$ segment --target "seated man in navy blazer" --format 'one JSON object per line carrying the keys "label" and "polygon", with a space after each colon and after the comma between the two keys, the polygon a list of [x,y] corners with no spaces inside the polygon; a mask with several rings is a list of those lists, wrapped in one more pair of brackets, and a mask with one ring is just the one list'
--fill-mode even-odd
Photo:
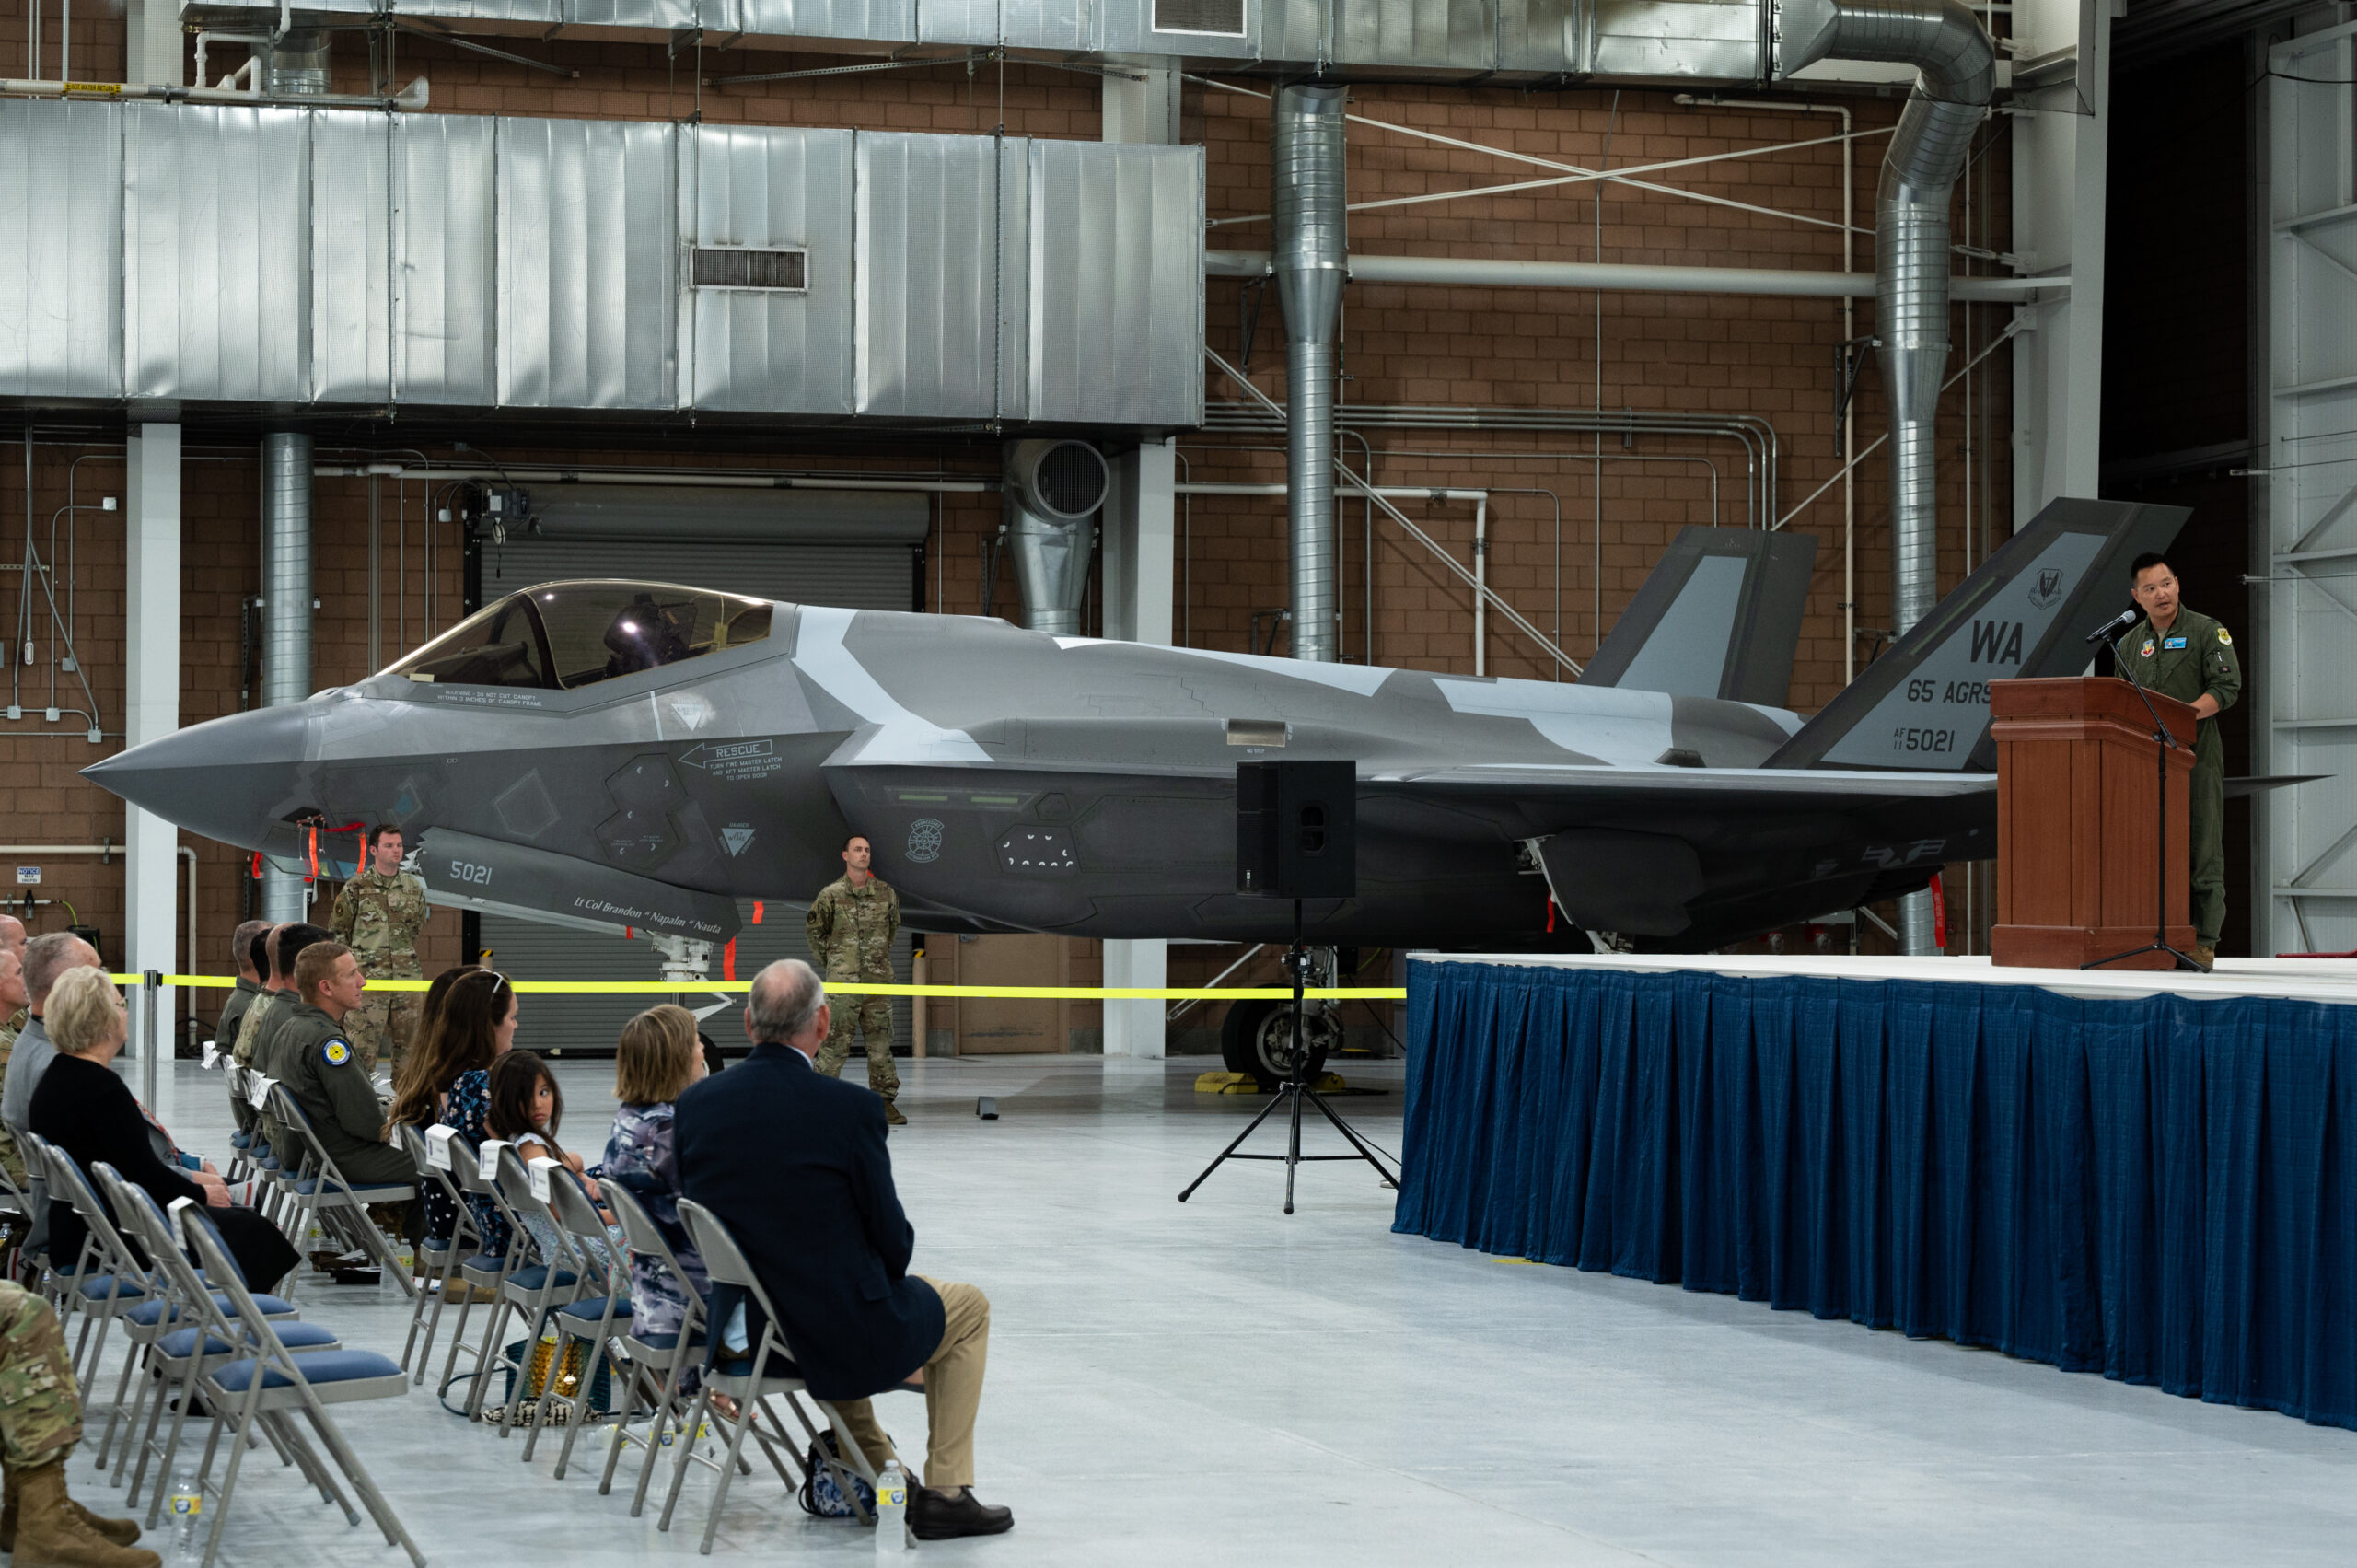
{"label": "seated man in navy blazer", "polygon": [[754,1048],[744,1063],[690,1088],[678,1099],[674,1132],[684,1196],[714,1212],[735,1234],[778,1314],[809,1392],[832,1403],[877,1470],[896,1456],[871,1411],[870,1397],[922,1376],[931,1433],[923,1485],[911,1489],[909,1527],[923,1540],[998,1533],[1012,1528],[1011,1510],[985,1505],[973,1496],[972,1437],[988,1350],[989,1302],[977,1287],[910,1275],[914,1232],[897,1198],[888,1156],[885,1102],[867,1087],[819,1074],[810,1061],[828,1038],[831,1021],[819,978],[807,964],[789,959],[770,964],[753,980],[745,1019]]}

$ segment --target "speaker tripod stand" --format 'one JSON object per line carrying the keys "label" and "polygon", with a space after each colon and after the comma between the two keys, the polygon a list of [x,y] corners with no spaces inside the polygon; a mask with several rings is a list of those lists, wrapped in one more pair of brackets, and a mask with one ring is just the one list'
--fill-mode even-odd
{"label": "speaker tripod stand", "polygon": [[[1303,1012],[1310,957],[1303,937],[1303,900],[1294,900],[1295,938],[1283,962],[1292,978],[1291,1050],[1285,1077],[1274,1098],[1178,1197],[1182,1203],[1227,1159],[1283,1161],[1286,1167],[1284,1214],[1295,1213],[1295,1177],[1298,1164],[1309,1161],[1363,1160],[1374,1167],[1387,1187],[1398,1189],[1398,1178],[1311,1085],[1308,1054],[1304,1040]],[[1350,1144],[1353,1154],[1303,1155],[1301,1147],[1304,1102],[1315,1107]],[[1259,1126],[1282,1107],[1289,1110],[1289,1137],[1285,1154],[1237,1152]]]}

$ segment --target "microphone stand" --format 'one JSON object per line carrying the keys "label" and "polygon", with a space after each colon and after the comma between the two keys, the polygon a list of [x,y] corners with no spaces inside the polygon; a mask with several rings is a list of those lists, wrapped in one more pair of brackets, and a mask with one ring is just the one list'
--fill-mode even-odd
{"label": "microphone stand", "polygon": [[[2166,897],[2166,803],[2169,752],[2183,749],[2157,712],[2144,685],[2135,675],[2132,665],[2117,642],[2112,645],[2115,666],[2139,695],[2153,722],[2158,786],[2156,796],[2156,838],[2155,936],[2152,943],[2082,964],[2082,970],[2096,969],[2153,953],[2168,954],[2175,961],[2169,968],[2207,973],[2202,965],[2168,943],[2165,921]],[[2156,643],[2162,635],[2158,628],[2153,630]]]}

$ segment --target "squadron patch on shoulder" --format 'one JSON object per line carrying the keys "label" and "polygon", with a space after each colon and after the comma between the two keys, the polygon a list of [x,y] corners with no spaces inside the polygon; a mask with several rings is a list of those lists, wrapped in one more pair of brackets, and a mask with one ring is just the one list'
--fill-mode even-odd
{"label": "squadron patch on shoulder", "polygon": [[2217,630],[2217,637],[2220,644],[2226,645],[2232,645],[2231,636],[2226,627],[2221,626]]}
{"label": "squadron patch on shoulder", "polygon": [[343,1039],[333,1039],[325,1043],[322,1053],[327,1065],[339,1067],[347,1063],[352,1058],[352,1049]]}

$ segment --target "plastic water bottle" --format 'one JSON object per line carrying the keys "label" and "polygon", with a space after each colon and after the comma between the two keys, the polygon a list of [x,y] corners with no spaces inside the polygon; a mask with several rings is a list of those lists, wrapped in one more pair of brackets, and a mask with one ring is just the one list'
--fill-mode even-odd
{"label": "plastic water bottle", "polygon": [[876,1525],[875,1546],[878,1554],[898,1553],[908,1547],[907,1524],[908,1501],[906,1475],[896,1458],[888,1464],[878,1477],[876,1488]]}
{"label": "plastic water bottle", "polygon": [[194,1472],[183,1469],[174,1477],[168,1495],[168,1504],[174,1555],[182,1560],[193,1560],[203,1507],[203,1493]]}

